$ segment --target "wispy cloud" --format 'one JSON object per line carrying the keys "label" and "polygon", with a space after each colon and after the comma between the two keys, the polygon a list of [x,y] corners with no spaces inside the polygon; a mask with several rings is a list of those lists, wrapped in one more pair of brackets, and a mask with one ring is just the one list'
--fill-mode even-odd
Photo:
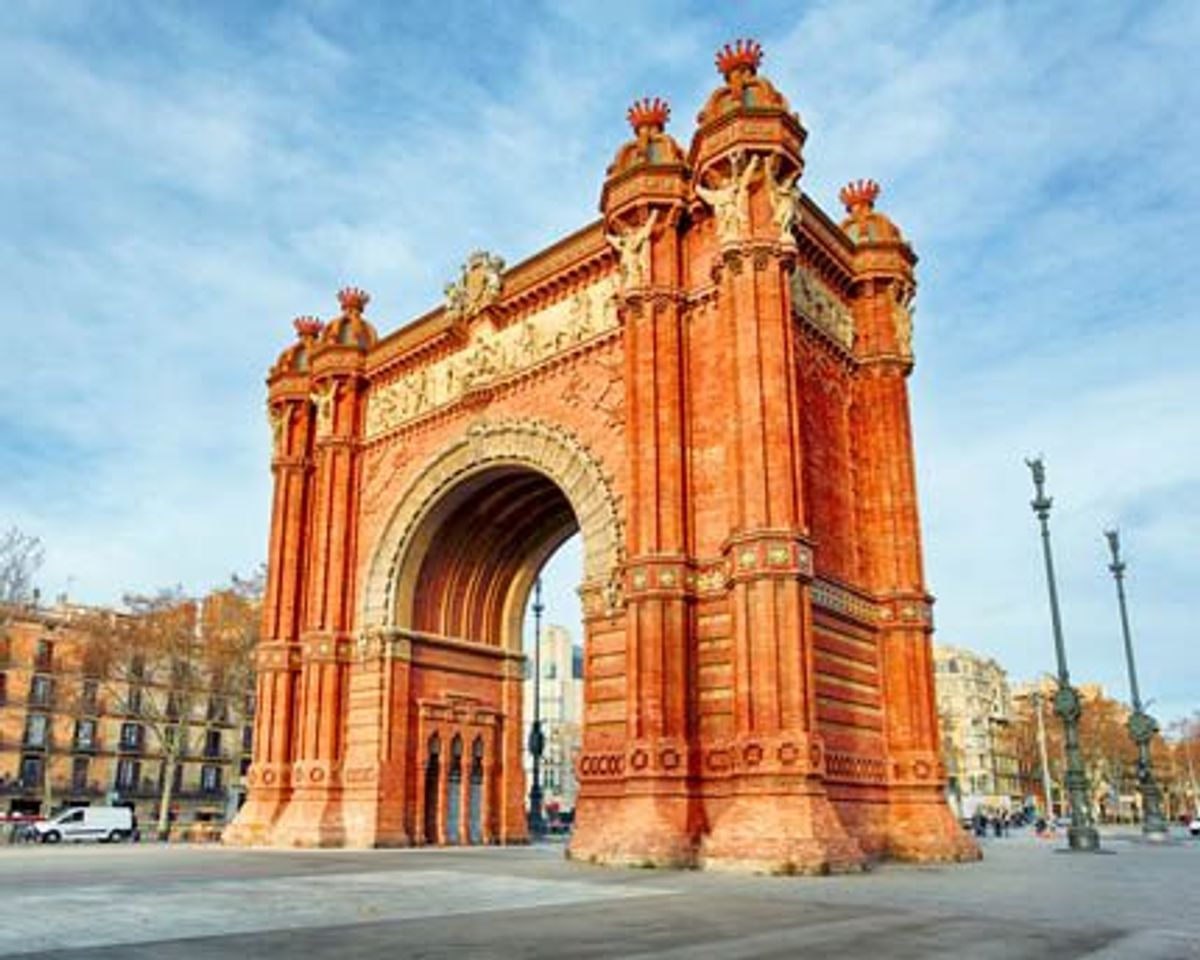
{"label": "wispy cloud", "polygon": [[[835,212],[837,186],[869,174],[922,256],[914,401],[928,570],[943,639],[986,650],[1025,676],[1052,663],[1025,454],[1045,451],[1056,505],[1053,520],[1074,673],[1124,691],[1114,605],[1099,530],[1117,521],[1125,531],[1145,687],[1171,713],[1196,706],[1200,669],[1187,654],[1184,612],[1200,540],[1200,436],[1191,409],[1200,384],[1190,251],[1200,198],[1192,172],[1200,141],[1190,59],[1200,34],[1200,8],[1188,3],[1109,3],[1085,7],[933,2],[770,3],[735,12],[688,4],[402,5],[315,1],[305,4],[5,3],[0,21],[0,123],[19,134],[0,139],[0,323],[9,345],[0,358],[0,513],[47,540],[46,587],[100,600],[175,579],[198,589],[262,558],[269,491],[261,379],[298,313],[332,311],[334,289],[352,280],[373,292],[372,315],[387,329],[427,309],[468,250],[482,245],[517,260],[594,216],[604,167],[625,132],[623,110],[636,95],[663,94],[673,100],[673,129],[683,140],[714,78],[711,50],[743,32],[763,40],[768,70],[810,128],[805,188]],[[549,594],[569,595],[566,573]]]}

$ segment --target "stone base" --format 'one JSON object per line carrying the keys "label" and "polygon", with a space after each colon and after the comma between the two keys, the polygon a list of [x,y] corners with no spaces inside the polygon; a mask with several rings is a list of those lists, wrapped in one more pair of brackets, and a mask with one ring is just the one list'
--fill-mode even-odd
{"label": "stone base", "polygon": [[575,860],[611,865],[684,868],[694,866],[695,852],[689,829],[689,801],[687,796],[651,794],[637,796],[599,797],[581,797],[577,800],[575,825],[567,852],[568,857]]}
{"label": "stone base", "polygon": [[888,831],[885,855],[894,859],[915,862],[959,862],[980,860],[982,855],[978,844],[962,827],[939,790],[935,794],[908,799],[893,800],[888,807]]}
{"label": "stone base", "polygon": [[347,846],[346,831],[342,815],[341,798],[322,793],[316,795],[299,793],[294,795],[273,829],[270,840],[271,845],[277,847],[326,848]]}
{"label": "stone base", "polygon": [[288,801],[283,796],[263,797],[252,794],[226,829],[222,832],[221,841],[224,845],[246,847],[271,845],[274,828]]}
{"label": "stone base", "polygon": [[858,842],[848,835],[823,790],[806,784],[802,789],[763,790],[737,795],[720,812],[709,834],[702,839],[697,863],[702,868],[762,873],[818,875],[859,871],[865,867],[866,858]]}

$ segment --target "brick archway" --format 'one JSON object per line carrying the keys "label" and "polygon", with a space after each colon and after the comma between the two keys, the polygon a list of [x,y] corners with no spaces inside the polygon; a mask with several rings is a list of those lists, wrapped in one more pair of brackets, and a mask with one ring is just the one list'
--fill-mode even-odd
{"label": "brick archway", "polygon": [[477,423],[439,452],[402,495],[375,551],[365,580],[359,621],[367,630],[398,626],[415,627],[413,605],[423,559],[442,522],[451,493],[461,492],[498,475],[524,472],[539,475],[561,494],[569,506],[573,522],[559,525],[511,571],[519,580],[513,603],[506,604],[510,614],[522,610],[533,575],[566,537],[578,530],[584,542],[583,590],[602,589],[615,582],[619,573],[622,537],[619,504],[602,467],[579,440],[565,430],[536,420]]}
{"label": "brick archway", "polygon": [[908,400],[916,255],[897,226],[877,208],[878,184],[850,182],[839,224],[798,189],[806,133],[786,99],[760,71],[761,49],[741,40],[717,53],[721,80],[703,108],[687,151],[665,130],[670,108],[657,98],[630,107],[632,134],[608,166],[599,198],[603,217],[512,268],[491,253],[472,253],[442,306],[382,337],[366,317],[367,293],[347,287],[331,320],[303,317],[268,377],[275,482],[250,793],[226,842],[314,846],[523,841],[519,619],[534,571],[576,525],[584,534],[584,729],[572,856],[591,860],[815,872],[858,867],[869,856],[951,860],[978,856],[946,805],[933,692],[931,600],[923,576]]}

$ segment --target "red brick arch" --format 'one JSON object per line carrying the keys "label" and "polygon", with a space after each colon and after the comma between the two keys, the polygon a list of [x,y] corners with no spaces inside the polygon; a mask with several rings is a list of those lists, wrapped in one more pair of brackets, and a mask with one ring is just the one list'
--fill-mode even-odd
{"label": "red brick arch", "polygon": [[[878,184],[855,180],[841,192],[847,214],[838,224],[798,189],[806,133],[784,97],[758,70],[762,50],[742,41],[717,55],[722,81],[703,108],[687,150],[664,130],[671,111],[661,99],[644,99],[628,111],[634,138],[619,147],[601,186],[602,218],[510,269],[491,253],[472,253],[442,306],[380,338],[366,314],[367,293],[347,287],[330,321],[304,317],[268,377],[275,483],[250,795],[226,842],[363,846],[524,841],[520,619],[537,567],[576,528],[584,537],[584,725],[572,856],[590,860],[814,872],[858,867],[870,855],[946,860],[978,855],[945,804],[932,683],[930,603],[922,568],[907,387],[911,370],[915,254],[895,224],[876,208]],[[450,753],[452,744],[471,744],[470,777]]]}

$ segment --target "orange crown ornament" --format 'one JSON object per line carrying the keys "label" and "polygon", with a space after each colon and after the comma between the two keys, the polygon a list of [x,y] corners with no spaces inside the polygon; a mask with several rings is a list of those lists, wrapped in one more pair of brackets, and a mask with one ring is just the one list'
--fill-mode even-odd
{"label": "orange crown ornament", "polygon": [[293,321],[293,325],[298,335],[303,338],[314,338],[319,335],[323,327],[322,322],[317,318],[310,316],[302,316],[297,318]]}
{"label": "orange crown ornament", "polygon": [[718,69],[727,81],[733,72],[739,69],[746,69],[752,74],[756,73],[762,59],[762,47],[757,41],[747,38],[735,40],[732,44],[727,43],[724,47],[717,51],[715,59]]}
{"label": "orange crown ornament", "polygon": [[370,295],[360,288],[349,286],[340,290],[337,295],[339,303],[344,313],[356,315],[361,313],[370,300]]}
{"label": "orange crown ornament", "polygon": [[880,185],[872,179],[861,179],[849,183],[840,191],[839,196],[849,213],[864,208],[871,211],[880,192]]}
{"label": "orange crown ornament", "polygon": [[627,113],[628,120],[635,132],[644,127],[649,127],[659,130],[664,128],[670,116],[670,108],[668,102],[658,97],[646,97],[639,101],[635,101],[630,107]]}

